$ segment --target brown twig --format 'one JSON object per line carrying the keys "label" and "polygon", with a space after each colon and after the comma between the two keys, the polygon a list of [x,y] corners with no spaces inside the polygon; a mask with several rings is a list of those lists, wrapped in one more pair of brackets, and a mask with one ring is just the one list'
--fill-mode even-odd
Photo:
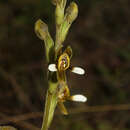
{"label": "brown twig", "polygon": [[[44,112],[32,112],[34,113],[29,113],[16,116],[10,117],[6,117],[6,119],[4,119],[0,120],[0,123],[7,123],[8,121],[17,122],[27,120],[29,119],[42,117],[43,113]],[[0,115],[1,115],[1,114],[0,113]]]}
{"label": "brown twig", "polygon": [[[130,104],[121,104],[117,105],[112,105],[96,106],[90,106],[89,108],[89,106],[81,108],[73,109],[74,108],[70,109],[69,113],[72,114],[77,114],[87,112],[102,112],[117,111],[123,111],[130,110]],[[38,118],[43,116],[43,112],[32,112],[34,113],[29,113],[16,116],[12,117],[9,117],[5,119],[0,120],[0,122],[5,123],[7,123],[9,121],[17,122],[31,119]]]}
{"label": "brown twig", "polygon": [[108,105],[94,106],[89,106],[75,109],[71,109],[70,112],[72,114],[86,112],[104,112],[115,111],[130,110],[130,104],[119,104],[117,105]]}
{"label": "brown twig", "polygon": [[40,129],[33,125],[28,122],[22,121],[18,122],[20,121],[13,120],[8,116],[4,115],[6,114],[0,113],[0,117],[4,119],[2,120],[7,120],[8,118],[8,122],[7,121],[5,122],[1,122],[0,120],[1,125],[2,123],[6,124],[5,123],[10,123],[11,122],[16,124],[23,128],[27,128],[29,130],[40,130]]}
{"label": "brown twig", "polygon": [[10,82],[15,92],[15,93],[17,96],[20,102],[21,102],[25,105],[26,105],[27,108],[32,110],[32,106],[33,106],[29,99],[29,98],[22,89],[23,88],[19,85],[14,77],[1,68],[0,67],[0,72],[4,79],[5,79]]}

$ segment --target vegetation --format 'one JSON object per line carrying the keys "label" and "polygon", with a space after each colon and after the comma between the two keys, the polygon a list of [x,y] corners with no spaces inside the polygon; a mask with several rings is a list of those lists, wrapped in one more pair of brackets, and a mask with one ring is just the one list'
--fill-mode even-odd
{"label": "vegetation", "polygon": [[[57,108],[52,124],[51,124],[50,129],[59,130],[106,130],[126,130],[130,129],[129,122],[130,122],[129,113],[130,107],[129,102],[130,61],[129,28],[130,28],[129,0],[108,1],[102,0],[79,0],[81,1],[76,0],[76,2],[79,7],[79,14],[78,18],[70,29],[69,34],[64,43],[65,49],[68,44],[73,48],[73,57],[71,60],[71,64],[75,66],[83,66],[86,71],[86,76],[81,76],[75,75],[67,71],[68,83],[72,95],[76,93],[81,93],[87,96],[88,100],[86,103],[82,103],[66,102],[66,106],[69,113],[69,116],[62,116]],[[6,1],[2,0],[0,2],[0,59],[0,103],[1,101],[0,110],[0,125],[6,125],[13,126],[20,130],[39,130],[41,129],[44,104],[45,104],[46,91],[48,87],[46,72],[48,68],[44,51],[43,41],[39,40],[34,33],[34,23],[39,19],[44,19],[44,22],[48,24],[50,34],[54,40],[55,39],[54,12],[55,9],[50,0],[41,0],[37,1],[31,0],[27,1],[23,0],[22,1],[10,0]],[[67,6],[71,1],[69,0]]]}

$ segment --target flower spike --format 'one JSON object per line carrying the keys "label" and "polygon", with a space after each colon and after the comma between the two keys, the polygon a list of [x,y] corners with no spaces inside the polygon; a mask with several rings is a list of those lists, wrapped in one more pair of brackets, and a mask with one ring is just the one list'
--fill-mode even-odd
{"label": "flower spike", "polygon": [[45,42],[45,46],[47,63],[49,63],[48,68],[49,72],[48,73],[48,85],[49,87],[47,92],[46,99],[44,114],[42,126],[41,130],[48,130],[53,118],[56,106],[58,106],[62,114],[66,115],[69,113],[68,112],[64,104],[67,100],[75,101],[80,102],[86,102],[87,98],[84,96],[79,94],[77,95],[70,96],[70,91],[68,86],[67,81],[66,71],[69,70],[74,73],[82,75],[85,74],[85,70],[79,67],[71,67],[72,50],[70,46],[67,46],[64,50],[63,46],[63,42],[64,42],[69,31],[69,29],[71,25],[77,17],[78,15],[78,7],[76,3],[75,2],[71,2],[69,6],[66,9],[66,4],[67,0],[52,0],[52,3],[56,6],[55,13],[56,33],[55,40],[54,42],[49,32],[48,25],[41,20],[40,19],[36,21],[35,26],[35,32],[38,37]]}

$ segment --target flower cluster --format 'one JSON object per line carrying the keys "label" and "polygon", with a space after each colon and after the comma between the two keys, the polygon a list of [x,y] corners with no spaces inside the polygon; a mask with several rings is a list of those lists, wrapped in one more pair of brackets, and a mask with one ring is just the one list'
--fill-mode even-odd
{"label": "flower cluster", "polygon": [[70,97],[70,92],[68,87],[66,79],[66,74],[64,73],[68,70],[69,70],[74,73],[78,74],[83,75],[85,74],[85,70],[83,68],[79,67],[75,67],[71,66],[70,61],[70,60],[72,56],[72,51],[71,47],[67,47],[64,52],[59,55],[57,59],[55,64],[53,63],[54,64],[49,64],[48,69],[49,71],[53,72],[57,72],[57,77],[59,81],[59,85],[58,88],[59,86],[58,97],[58,105],[60,109],[63,114],[67,115],[68,113],[63,103],[64,102],[67,100],[75,101],[80,102],[86,102],[87,100],[87,98],[83,95],[79,94],[71,96]]}

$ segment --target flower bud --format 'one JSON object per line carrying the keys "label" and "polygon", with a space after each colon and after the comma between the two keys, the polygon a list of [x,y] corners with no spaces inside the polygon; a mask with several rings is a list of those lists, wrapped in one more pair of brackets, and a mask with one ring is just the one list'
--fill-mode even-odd
{"label": "flower bud", "polygon": [[66,11],[66,19],[70,24],[77,18],[78,12],[78,7],[76,3],[75,2],[71,2],[69,6]]}
{"label": "flower bud", "polygon": [[44,40],[46,36],[48,33],[48,28],[47,23],[46,25],[43,21],[39,19],[39,20],[36,21],[35,26],[35,32],[38,37],[42,40]]}
{"label": "flower bud", "polygon": [[[52,49],[54,47],[54,43],[52,38],[51,37],[50,33],[49,33],[47,24],[46,24],[41,20],[40,19],[36,21],[35,26],[35,32],[38,37],[42,40],[44,40],[46,53],[47,61],[49,62],[52,58],[53,52]],[[50,55],[51,53],[52,55]]]}

